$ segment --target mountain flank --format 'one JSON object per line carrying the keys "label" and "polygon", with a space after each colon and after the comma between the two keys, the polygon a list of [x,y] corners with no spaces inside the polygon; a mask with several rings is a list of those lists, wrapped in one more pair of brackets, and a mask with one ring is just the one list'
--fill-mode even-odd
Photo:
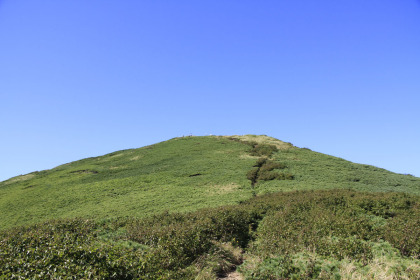
{"label": "mountain flank", "polygon": [[[396,174],[373,166],[357,164],[338,158],[300,148],[268,136],[245,135],[237,136],[180,137],[142,148],[118,151],[102,156],[84,159],[59,166],[55,168],[15,177],[0,183],[0,212],[4,214],[0,222],[0,228],[34,223],[54,218],[69,218],[74,217],[99,218],[121,217],[130,216],[141,217],[164,211],[185,212],[207,207],[236,204],[253,196],[268,193],[283,191],[327,189],[349,189],[365,191],[393,191],[420,194],[420,179],[412,176]],[[265,179],[253,183],[246,174],[255,167],[257,159],[269,157],[271,164],[281,164],[284,168],[265,172]],[[266,154],[253,151],[253,143],[262,147],[275,147]],[[275,177],[290,176],[289,180],[279,180]]]}
{"label": "mountain flank", "polygon": [[141,148],[119,151],[102,156],[84,159],[46,170],[15,177],[0,183],[0,279],[249,279],[420,279],[420,178],[393,173],[373,166],[357,164],[335,157],[315,152],[263,135],[231,136],[181,137]]}

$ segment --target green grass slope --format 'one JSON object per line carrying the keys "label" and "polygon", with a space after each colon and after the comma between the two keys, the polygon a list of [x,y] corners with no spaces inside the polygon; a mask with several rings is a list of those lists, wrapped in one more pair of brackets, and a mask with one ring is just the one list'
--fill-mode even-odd
{"label": "green grass slope", "polygon": [[[341,188],[368,191],[395,191],[416,194],[420,194],[420,178],[397,174],[372,166],[356,164],[345,160],[304,149],[298,148],[270,137],[249,135],[245,136],[223,137],[217,136],[176,138],[143,148],[119,151],[99,157],[89,158],[59,166],[54,169],[31,173],[0,182],[0,228],[36,223],[50,219],[79,217],[99,219],[118,217],[142,217],[162,212],[166,210],[173,212],[190,212],[201,208],[235,204],[260,194],[282,191]],[[282,169],[268,172],[292,175],[293,180],[259,180],[253,185],[246,174],[255,167],[257,159],[267,157],[270,161],[282,164]],[[268,153],[252,150],[256,143],[261,146],[276,147]]]}
{"label": "green grass slope", "polygon": [[48,170],[15,177],[0,183],[0,279],[192,279],[219,279],[235,269],[246,279],[420,279],[420,178],[393,173],[376,167],[358,164],[334,157],[295,147],[288,143],[266,136],[223,136],[177,138],[143,148],[121,151],[98,157],[77,161]]}

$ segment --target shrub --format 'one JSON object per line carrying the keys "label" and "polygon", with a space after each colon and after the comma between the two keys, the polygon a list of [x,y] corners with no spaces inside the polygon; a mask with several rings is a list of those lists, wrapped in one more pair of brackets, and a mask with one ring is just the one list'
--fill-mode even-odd
{"label": "shrub", "polygon": [[251,180],[251,184],[254,185],[259,180],[267,181],[276,179],[283,180],[290,180],[294,179],[294,176],[290,174],[285,174],[283,173],[271,172],[275,169],[282,169],[287,168],[285,164],[273,161],[266,158],[259,158],[252,169],[248,171],[247,175],[247,179]]}
{"label": "shrub", "polygon": [[278,150],[278,148],[276,146],[267,144],[262,144],[252,143],[252,147],[250,151],[250,155],[255,156],[266,156],[268,157],[272,155],[272,153],[279,151]]}
{"label": "shrub", "polygon": [[47,278],[54,279],[64,277],[110,279],[133,279],[138,272],[135,268],[142,257],[134,251],[120,246],[100,245],[95,242],[95,234],[96,224],[92,222],[78,219],[60,221],[52,221],[30,227],[17,228],[0,234],[0,275],[6,279],[43,279]]}
{"label": "shrub", "polygon": [[254,165],[254,167],[260,167],[264,165],[266,163],[267,159],[268,158],[262,157],[261,158],[260,157]]}
{"label": "shrub", "polygon": [[373,258],[372,247],[370,244],[354,237],[342,238],[327,238],[318,239],[316,243],[316,253],[323,256],[332,257],[339,260],[346,258],[362,261],[362,263],[366,265],[368,261]]}
{"label": "shrub", "polygon": [[270,172],[266,170],[261,170],[258,175],[258,180],[262,180],[267,181],[269,180],[280,179],[282,178],[281,174],[276,173],[274,172]]}
{"label": "shrub", "polygon": [[282,173],[272,172],[264,170],[263,170],[259,172],[258,176],[258,180],[263,180],[265,181],[277,179],[278,180],[293,180],[294,178],[295,177],[291,174],[287,173],[288,174]]}
{"label": "shrub", "polygon": [[231,242],[235,245],[245,247],[251,238],[251,233],[252,225],[256,223],[257,214],[232,207],[220,208],[214,209],[207,209],[188,214],[168,214],[160,215],[140,220],[134,220],[127,226],[127,239],[143,244],[147,245],[154,249],[160,257],[163,268],[169,270],[179,270],[187,267],[209,252],[214,249],[214,241],[227,242]]}
{"label": "shrub", "polygon": [[244,265],[240,267],[240,271],[245,275],[246,279],[255,279],[260,280],[273,279],[273,280],[282,279],[341,279],[339,272],[339,263],[334,263],[330,264],[322,259],[304,255],[302,259],[299,255],[283,255],[281,256],[275,256],[263,259],[262,261],[258,263],[254,269],[247,269],[248,265],[248,261],[246,261]]}
{"label": "shrub", "polygon": [[253,168],[247,172],[247,179],[251,181],[251,184],[255,184],[257,182],[258,178],[258,176],[259,168]]}
{"label": "shrub", "polygon": [[389,221],[385,227],[384,232],[384,239],[390,243],[400,251],[402,255],[407,256],[411,256],[416,258],[420,258],[420,212],[418,208],[406,212],[399,215],[393,218]]}
{"label": "shrub", "polygon": [[259,238],[253,245],[252,249],[260,255],[265,256],[272,254],[292,254],[307,248],[313,248],[319,255],[334,257],[338,259],[342,259],[346,257],[360,261],[366,261],[372,258],[371,246],[363,240],[376,240],[381,232],[373,228],[373,223],[363,216],[357,217],[353,217],[351,212],[341,211],[333,212],[328,208],[317,202],[301,196],[298,201],[287,204],[283,210],[274,212],[272,215],[267,215],[260,224],[257,231]]}
{"label": "shrub", "polygon": [[270,171],[276,169],[285,169],[286,167],[286,165],[282,163],[271,161],[267,161],[262,165],[261,166],[261,170],[264,171]]}
{"label": "shrub", "polygon": [[[238,205],[199,210],[191,213],[165,213],[141,219],[124,219],[99,223],[78,219],[53,221],[29,227],[17,228],[0,232],[0,275],[6,279],[25,279],[62,278],[66,277],[104,279],[195,279],[199,270],[202,278],[229,269],[233,263],[238,264],[238,257],[234,258],[221,244],[231,243],[233,248],[246,248],[248,255],[257,260],[255,266],[249,267],[245,262],[244,274],[251,279],[336,279],[336,266],[330,263],[348,259],[352,262],[366,265],[373,256],[371,245],[383,238],[404,256],[409,256],[412,260],[419,257],[419,243],[420,225],[418,197],[391,193],[364,193],[347,190],[331,190],[327,191],[301,191],[263,195],[253,198]],[[110,242],[104,243],[105,234],[118,229],[120,234],[114,234]],[[119,238],[137,246],[125,247]],[[301,257],[308,252],[312,252],[310,256]],[[328,259],[330,266],[322,261]],[[386,211],[394,213],[391,217]],[[413,270],[412,275],[419,275]]]}
{"label": "shrub", "polygon": [[289,173],[285,173],[287,174],[284,174],[284,179],[287,180],[293,180],[294,179],[294,175]]}

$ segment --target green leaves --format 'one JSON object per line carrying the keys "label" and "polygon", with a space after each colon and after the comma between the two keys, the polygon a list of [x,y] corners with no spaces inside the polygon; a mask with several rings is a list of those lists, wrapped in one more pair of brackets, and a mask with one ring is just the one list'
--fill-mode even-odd
{"label": "green leaves", "polygon": [[95,222],[78,219],[71,220],[52,221],[26,228],[18,228],[0,233],[0,275],[10,275],[10,279],[21,277],[35,279],[56,278],[66,276],[72,279],[80,278],[121,279],[133,279],[135,272],[130,267],[135,266],[137,261],[136,253],[121,247],[104,244],[98,244],[95,236],[96,226]]}
{"label": "green leaves", "polygon": [[254,167],[247,172],[247,179],[251,181],[253,187],[259,180],[266,181],[277,179],[280,180],[293,180],[294,176],[289,173],[280,173],[272,171],[278,169],[285,169],[286,165],[282,163],[273,161],[261,156],[254,165]]}
{"label": "green leaves", "polygon": [[[209,270],[208,266],[223,264],[228,270],[233,257],[221,249],[221,244],[229,244],[246,251],[249,259],[258,259],[257,264],[251,265],[244,264],[243,272],[250,279],[321,279],[337,279],[338,262],[351,261],[366,266],[374,257],[373,246],[384,240],[403,256],[418,259],[420,251],[419,242],[420,223],[418,197],[393,193],[364,193],[345,190],[328,191],[306,191],[272,194],[256,197],[237,205],[205,209],[188,213],[164,213],[141,219],[130,218],[97,222],[82,219],[54,220],[33,226],[16,228],[0,232],[0,274],[9,279],[18,278],[41,279],[49,278],[88,279],[194,279],[199,271]],[[309,253],[313,255],[300,257]]]}

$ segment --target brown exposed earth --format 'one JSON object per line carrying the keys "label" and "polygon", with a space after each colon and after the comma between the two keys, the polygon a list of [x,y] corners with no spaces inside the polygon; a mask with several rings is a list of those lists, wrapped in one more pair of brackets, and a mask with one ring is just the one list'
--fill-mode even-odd
{"label": "brown exposed earth", "polygon": [[244,278],[243,279],[242,275],[235,271],[228,273],[227,275],[221,278],[217,278],[217,280],[243,280]]}

